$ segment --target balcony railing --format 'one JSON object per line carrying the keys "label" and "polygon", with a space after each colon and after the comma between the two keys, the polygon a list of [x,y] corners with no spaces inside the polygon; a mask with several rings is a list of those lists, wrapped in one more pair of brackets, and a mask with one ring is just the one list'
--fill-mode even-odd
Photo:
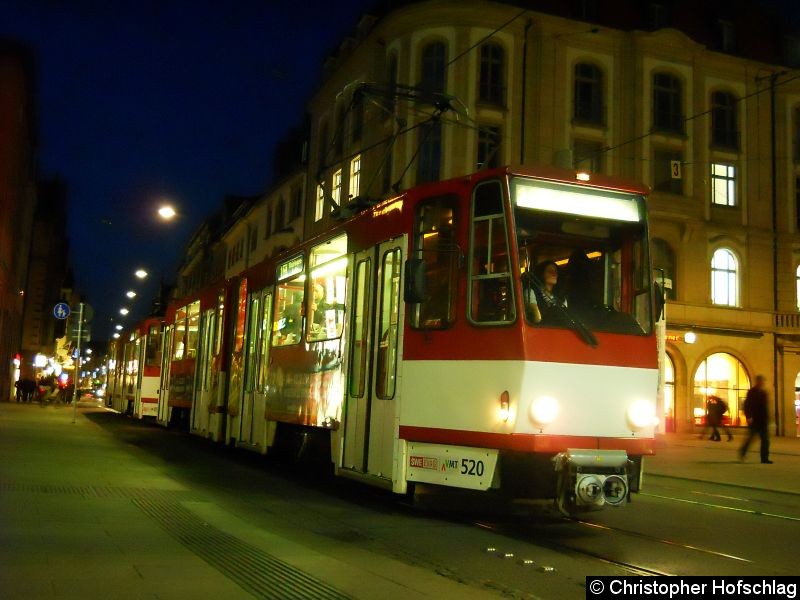
{"label": "balcony railing", "polygon": [[789,329],[796,330],[797,333],[800,333],[800,312],[795,313],[775,313],[775,326],[776,330],[785,330]]}

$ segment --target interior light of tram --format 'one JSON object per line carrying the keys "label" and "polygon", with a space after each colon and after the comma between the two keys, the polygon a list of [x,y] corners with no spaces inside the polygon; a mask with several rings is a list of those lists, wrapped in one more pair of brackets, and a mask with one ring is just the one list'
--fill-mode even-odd
{"label": "interior light of tram", "polygon": [[634,196],[610,196],[597,191],[588,190],[580,192],[537,185],[523,181],[517,181],[515,187],[516,202],[519,207],[605,219],[632,222],[640,222],[639,207]]}

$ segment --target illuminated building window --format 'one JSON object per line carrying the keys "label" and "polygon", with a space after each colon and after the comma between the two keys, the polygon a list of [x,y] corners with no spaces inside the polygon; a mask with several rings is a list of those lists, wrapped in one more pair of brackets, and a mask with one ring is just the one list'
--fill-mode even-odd
{"label": "illuminated building window", "polygon": [[314,218],[315,222],[321,220],[323,215],[324,207],[324,188],[322,184],[317,184],[317,190],[315,204],[315,216]]}
{"label": "illuminated building window", "polygon": [[733,355],[726,353],[716,353],[708,356],[699,366],[694,377],[694,391],[692,405],[692,417],[695,425],[703,425],[705,421],[706,407],[709,396],[713,395],[721,398],[727,403],[729,410],[723,417],[725,423],[735,426],[743,426],[747,425],[743,410],[743,404],[747,391],[750,387],[750,380],[741,362]]}
{"label": "illuminated building window", "polygon": [[664,403],[663,410],[664,432],[675,432],[675,375],[674,364],[671,357],[665,353],[665,360],[663,366],[663,385]]}
{"label": "illuminated building window", "polygon": [[720,248],[714,252],[711,263],[711,289],[712,303],[717,305],[738,306],[738,263],[734,254],[728,249]]}
{"label": "illuminated building window", "polygon": [[729,206],[736,206],[735,166],[726,164],[712,163],[711,168],[712,203],[716,205]]}
{"label": "illuminated building window", "polygon": [[800,311],[800,266],[798,266],[796,270],[796,303],[798,311]]}
{"label": "illuminated building window", "polygon": [[342,179],[342,170],[338,169],[333,173],[332,194],[332,198],[336,206],[341,206]]}
{"label": "illuminated building window", "polygon": [[349,195],[351,199],[359,196],[360,192],[361,157],[362,156],[358,155],[352,159],[350,165],[349,190]]}

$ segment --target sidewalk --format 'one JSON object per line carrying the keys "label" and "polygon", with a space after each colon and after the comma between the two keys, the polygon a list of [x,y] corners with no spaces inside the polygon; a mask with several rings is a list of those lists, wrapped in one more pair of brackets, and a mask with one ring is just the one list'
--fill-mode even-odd
{"label": "sidewalk", "polygon": [[770,442],[770,458],[775,464],[761,464],[759,454],[760,445],[758,438],[751,444],[744,462],[739,462],[737,453],[743,441],[746,431],[735,431],[734,440],[717,442],[698,438],[698,434],[661,434],[656,436],[656,456],[645,458],[645,487],[648,475],[672,477],[792,493],[800,495],[800,437],[771,437]]}
{"label": "sidewalk", "polygon": [[[298,581],[303,589],[316,585],[316,598],[380,598],[384,600],[437,597],[482,598],[497,597],[497,593],[463,585],[431,571],[328,539],[321,524],[303,534],[305,542],[280,533],[280,528],[265,525],[282,519],[277,508],[258,525],[246,515],[233,512],[206,488],[193,486],[180,453],[193,457],[199,446],[183,440],[183,434],[143,427],[96,407],[80,406],[76,423],[72,424],[72,406],[45,406],[1,402],[0,407],[0,598],[6,599],[67,598],[90,600],[97,598],[201,599],[262,597],[258,592],[264,577],[274,586],[284,581]],[[758,449],[752,447],[745,463],[738,462],[736,452],[743,438],[739,434],[734,442],[710,442],[689,434],[665,434],[656,439],[657,454],[645,460],[645,481],[672,477],[775,490],[800,495],[800,438],[772,439],[772,466],[758,463]],[[110,429],[97,423],[117,418],[122,425]],[[207,463],[197,469],[207,477],[217,476]],[[163,444],[170,452],[153,451]],[[301,595],[281,594],[283,600]],[[230,478],[226,486],[240,485]],[[200,453],[208,460],[212,453]]]}

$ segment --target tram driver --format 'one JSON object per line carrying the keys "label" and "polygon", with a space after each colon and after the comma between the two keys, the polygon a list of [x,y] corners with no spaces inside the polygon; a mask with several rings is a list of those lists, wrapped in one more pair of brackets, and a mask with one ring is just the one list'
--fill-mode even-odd
{"label": "tram driver", "polygon": [[535,323],[540,323],[544,320],[546,325],[551,319],[549,317],[553,310],[559,307],[566,307],[566,300],[559,295],[556,288],[559,273],[557,264],[551,260],[547,260],[538,264],[531,274],[525,278],[526,284],[524,289],[525,309],[529,319]]}

